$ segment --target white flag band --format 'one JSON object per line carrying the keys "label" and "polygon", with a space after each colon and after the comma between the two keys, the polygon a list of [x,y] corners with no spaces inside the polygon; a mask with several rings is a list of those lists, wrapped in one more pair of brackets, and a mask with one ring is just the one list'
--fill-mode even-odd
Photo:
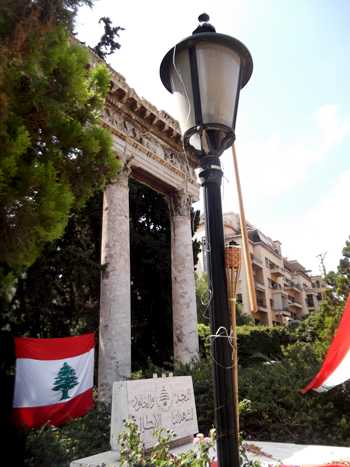
{"label": "white flag band", "polygon": [[88,353],[75,357],[59,360],[40,360],[20,358],[16,362],[16,383],[13,402],[13,408],[28,407],[36,407],[65,402],[66,399],[61,400],[62,392],[54,389],[55,380],[61,369],[65,363],[74,371],[78,384],[68,390],[68,397],[72,398],[80,394],[93,387],[93,373],[94,349],[91,349]]}
{"label": "white flag band", "polygon": [[70,419],[78,418],[93,407],[93,380],[94,358],[94,334],[66,338],[43,339],[25,338],[15,338],[16,358],[16,373],[12,415],[13,423],[20,428],[41,428],[46,422],[56,426],[65,423]]}

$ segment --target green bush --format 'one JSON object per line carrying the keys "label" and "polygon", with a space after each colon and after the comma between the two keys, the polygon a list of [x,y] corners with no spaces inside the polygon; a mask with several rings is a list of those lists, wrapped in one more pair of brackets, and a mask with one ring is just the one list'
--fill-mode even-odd
{"label": "green bush", "polygon": [[295,341],[293,334],[289,330],[284,327],[249,326],[248,326],[237,326],[237,340],[239,364],[244,367],[245,367],[260,361],[273,360],[278,360],[283,357],[282,346],[287,346]]}
{"label": "green bush", "polygon": [[210,356],[210,342],[211,344],[210,335],[210,329],[209,325],[207,325],[200,323],[199,322],[198,327],[199,348],[200,358],[203,359],[208,359]]}
{"label": "green bush", "polygon": [[[286,442],[290,443],[350,446],[350,382],[336,387],[329,392],[317,394],[314,390],[302,395],[301,390],[316,376],[322,364],[318,357],[315,340],[311,338],[307,326],[303,326],[293,334],[284,328],[248,327],[244,326],[237,329],[239,358],[238,379],[240,401],[244,400],[251,401],[249,410],[240,410],[240,431],[244,433],[244,437],[259,441]],[[55,428],[47,426],[40,430],[29,431],[23,434],[26,438],[25,465],[32,467],[67,467],[72,460],[81,458],[109,450],[110,420],[110,406],[100,403],[95,403],[95,408],[79,419],[70,421],[65,425]],[[175,376],[192,376],[199,429],[205,436],[215,425],[212,368],[211,357],[185,365],[177,361],[163,362],[162,367],[154,365],[150,358],[146,368],[134,374],[132,379],[151,378],[153,374],[173,371]],[[208,343],[209,330],[203,329],[203,343]],[[277,360],[276,363],[257,361],[264,360],[263,353],[269,360]],[[294,335],[299,332],[299,339],[296,343]],[[209,346],[203,347],[208,356]],[[260,358],[255,358],[260,351]]]}
{"label": "green bush", "polygon": [[[238,372],[240,401],[246,399],[251,401],[251,411],[243,411],[240,415],[240,430],[253,440],[294,443],[348,446],[350,442],[350,382],[339,386],[326,393],[318,393],[311,391],[302,395],[301,390],[316,376],[322,364],[318,357],[315,343],[310,338],[294,342],[293,334],[282,328],[257,328],[257,332],[240,333],[245,346],[255,336],[259,343],[259,349],[274,361],[278,355],[278,361],[273,364],[269,362],[256,362],[252,355],[257,352],[257,346],[244,357],[245,365],[239,364]],[[153,367],[150,361],[148,377],[151,377],[154,370],[159,374],[170,366],[175,376],[192,375],[196,404],[199,430],[206,434],[215,425],[213,394],[212,367],[211,359],[202,359],[202,361],[184,365],[179,362],[164,364],[164,369]],[[277,335],[277,345],[273,345],[273,352],[266,348],[268,340]],[[239,361],[244,360],[239,352]],[[284,347],[280,342],[288,342]]]}
{"label": "green bush", "polygon": [[210,451],[215,445],[215,429],[211,430],[209,437],[204,437],[203,434],[197,434],[193,443],[196,448],[188,450],[187,452],[178,454],[176,457],[170,452],[172,443],[177,435],[173,430],[161,428],[155,431],[153,435],[157,440],[151,454],[146,453],[145,446],[142,440],[142,433],[139,429],[134,416],[129,419],[123,420],[124,426],[128,430],[122,430],[118,435],[118,442],[121,446],[121,452],[120,467],[185,467],[189,465],[193,467],[207,467],[211,464]]}
{"label": "green bush", "polygon": [[71,420],[64,425],[57,427],[53,427],[46,425],[39,430],[32,430],[22,433],[26,438],[25,460],[24,464],[30,467],[68,467],[71,461],[110,450],[110,415],[111,411],[109,405],[94,401],[94,408],[85,415],[75,420]]}
{"label": "green bush", "polygon": [[289,359],[283,359],[279,363],[267,365],[261,364],[239,369],[239,397],[251,400],[252,413],[243,413],[240,418],[240,429],[245,431],[248,436],[255,440],[304,444],[311,444],[349,446],[350,440],[350,390],[349,383],[337,387],[328,392],[323,393],[309,392],[302,395],[301,390],[315,377],[320,368],[320,363],[310,355],[310,363],[295,358],[292,362],[289,353]]}

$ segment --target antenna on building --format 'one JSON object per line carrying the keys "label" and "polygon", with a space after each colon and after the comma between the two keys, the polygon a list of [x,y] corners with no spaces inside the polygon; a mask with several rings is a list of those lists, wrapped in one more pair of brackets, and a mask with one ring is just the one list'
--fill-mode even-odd
{"label": "antenna on building", "polygon": [[318,255],[315,257],[319,258],[321,264],[320,267],[321,275],[322,273],[325,278],[326,274],[326,269],[324,263],[324,259],[326,255],[327,252],[325,252],[323,253]]}

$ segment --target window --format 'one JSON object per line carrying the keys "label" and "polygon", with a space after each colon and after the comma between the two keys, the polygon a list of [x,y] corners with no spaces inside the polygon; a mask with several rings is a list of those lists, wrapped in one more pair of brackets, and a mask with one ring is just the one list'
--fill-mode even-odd
{"label": "window", "polygon": [[270,307],[273,308],[274,308],[274,304],[273,299],[270,299]]}
{"label": "window", "polygon": [[265,257],[265,263],[266,267],[270,267],[269,263],[269,259]]}
{"label": "window", "polygon": [[270,287],[272,287],[272,282],[270,278],[267,278],[269,288]]}
{"label": "window", "polygon": [[317,280],[316,283],[316,288],[320,288],[320,281]]}
{"label": "window", "polygon": [[243,302],[242,298],[242,294],[237,294],[237,302],[238,304],[242,304]]}
{"label": "window", "polygon": [[322,301],[323,300],[322,293],[318,293],[317,295],[317,299],[318,301]]}

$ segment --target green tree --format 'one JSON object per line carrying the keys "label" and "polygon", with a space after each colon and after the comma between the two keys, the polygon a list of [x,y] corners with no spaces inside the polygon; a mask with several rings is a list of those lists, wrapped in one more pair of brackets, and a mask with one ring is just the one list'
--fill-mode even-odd
{"label": "green tree", "polygon": [[2,326],[8,324],[13,335],[25,337],[39,337],[46,338],[71,336],[95,332],[99,324],[100,278],[101,271],[105,266],[100,266],[101,248],[102,208],[103,192],[96,192],[86,203],[85,208],[72,210],[63,237],[46,245],[42,253],[26,272],[17,279],[15,291],[10,304],[9,312],[3,317]]}
{"label": "green tree", "polygon": [[195,273],[196,298],[197,311],[197,315],[198,323],[200,323],[209,326],[209,308],[210,292],[208,287],[207,278],[207,273],[204,272],[200,277]]}
{"label": "green tree", "polygon": [[75,370],[65,362],[59,372],[55,380],[54,387],[51,389],[54,391],[62,391],[62,396],[60,400],[64,400],[70,398],[68,391],[79,384],[76,374]]}
{"label": "green tree", "polygon": [[[203,273],[200,277],[195,272],[196,296],[197,312],[198,322],[209,326],[209,311],[210,291],[208,287],[207,278],[207,273]],[[237,302],[236,307],[236,326],[250,325],[254,325],[254,321],[251,315],[243,312],[239,304]]]}
{"label": "green tree", "polygon": [[99,118],[109,87],[109,73],[105,64],[93,68],[89,66],[88,51],[77,44],[69,44],[69,33],[73,27],[74,14],[79,5],[93,3],[88,0],[58,0],[54,2],[32,2],[3,0],[0,7],[0,230],[2,240],[0,246],[0,273],[2,286],[6,286],[33,263],[43,249],[45,244],[62,236],[68,221],[71,208],[81,208],[95,190],[101,189],[108,178],[116,176],[119,165],[112,151],[112,138],[108,131],[99,126]]}
{"label": "green tree", "polygon": [[[132,340],[132,352],[133,372],[146,365],[149,357],[158,365],[162,365],[164,361],[168,361],[173,352],[172,309],[171,251],[170,226],[170,216],[168,206],[163,195],[130,178],[129,182],[130,202],[130,245],[131,279]],[[191,209],[192,235],[197,230],[199,221],[199,212]],[[194,264],[198,262],[199,243],[193,242]]]}
{"label": "green tree", "polygon": [[107,17],[103,17],[99,19],[99,23],[104,22],[104,33],[101,38],[98,44],[93,48],[92,47],[93,52],[97,54],[101,59],[105,60],[107,55],[111,55],[116,50],[122,46],[117,42],[115,40],[115,36],[119,36],[118,32],[125,29],[118,26],[119,27],[112,27],[112,21]]}
{"label": "green tree", "polygon": [[245,313],[243,312],[241,306],[237,302],[236,307],[236,325],[238,326],[251,325],[253,326],[254,324],[254,320],[250,313]]}
{"label": "green tree", "polygon": [[130,198],[130,250],[131,272],[131,299],[132,321],[132,353],[133,371],[145,365],[149,356],[156,364],[161,364],[171,356],[173,347],[172,328],[172,306],[171,263],[170,220],[168,207],[163,195],[130,178],[129,182]]}
{"label": "green tree", "polygon": [[332,271],[327,274],[325,278],[327,285],[325,292],[325,298],[317,315],[316,324],[316,329],[318,337],[317,345],[319,354],[323,358],[326,354],[333,340],[340,323],[350,292],[350,242],[347,240],[342,252],[343,257],[340,261],[336,272]]}

